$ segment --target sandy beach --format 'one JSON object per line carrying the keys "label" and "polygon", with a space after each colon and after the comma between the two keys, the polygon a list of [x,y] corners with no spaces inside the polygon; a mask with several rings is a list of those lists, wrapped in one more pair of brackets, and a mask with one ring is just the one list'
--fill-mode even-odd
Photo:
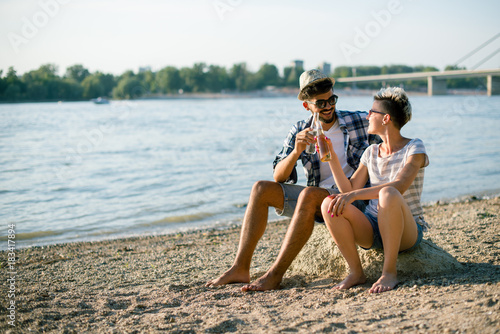
{"label": "sandy beach", "polygon": [[[156,236],[16,249],[15,282],[6,280],[11,277],[6,252],[2,252],[1,280],[3,285],[2,294],[0,331],[14,333],[154,333],[158,332],[179,333],[321,333],[325,332],[356,333],[500,333],[500,197],[480,200],[469,198],[460,202],[436,204],[425,208],[425,215],[432,228],[425,236],[461,263],[463,269],[444,274],[420,276],[418,272],[401,282],[395,290],[381,294],[368,294],[372,281],[346,291],[331,290],[337,279],[327,275],[309,275],[288,271],[279,291],[242,293],[240,284],[207,289],[204,282],[217,276],[230,266],[237,248],[240,227],[165,236]],[[288,221],[269,222],[268,228],[256,251],[252,268],[252,280],[263,273],[276,258]],[[8,297],[9,289],[15,288],[15,298]],[[16,310],[7,309],[13,300]]]}

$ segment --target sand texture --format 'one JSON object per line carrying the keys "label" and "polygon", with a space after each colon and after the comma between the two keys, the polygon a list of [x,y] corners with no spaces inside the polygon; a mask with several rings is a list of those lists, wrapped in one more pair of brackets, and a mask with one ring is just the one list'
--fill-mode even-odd
{"label": "sand texture", "polygon": [[[426,219],[433,228],[423,236],[427,240],[421,248],[400,258],[399,269],[402,281],[395,290],[380,294],[371,294],[367,291],[380,272],[382,255],[374,251],[363,252],[362,257],[369,279],[366,284],[346,291],[337,291],[330,288],[345,275],[346,265],[321,224],[317,226],[311,239],[285,276],[281,291],[242,293],[238,284],[215,288],[204,288],[204,283],[228,269],[234,258],[239,238],[239,227],[218,231],[207,231],[165,236],[146,237],[17,249],[15,312],[15,326],[9,325],[7,253],[2,251],[0,277],[3,283],[0,311],[0,332],[23,333],[225,333],[371,333],[500,333],[500,198],[434,205],[425,208]],[[252,265],[252,280],[264,273],[277,256],[288,221],[272,222],[257,248]]]}

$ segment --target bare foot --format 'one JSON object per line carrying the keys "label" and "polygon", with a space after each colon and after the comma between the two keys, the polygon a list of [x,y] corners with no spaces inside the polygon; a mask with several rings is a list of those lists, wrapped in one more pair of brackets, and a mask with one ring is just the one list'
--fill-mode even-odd
{"label": "bare foot", "polygon": [[280,289],[281,278],[274,277],[267,273],[261,277],[251,284],[246,285],[241,288],[241,291],[245,292],[250,291],[259,291],[276,290]]}
{"label": "bare foot", "polygon": [[210,281],[206,283],[205,287],[214,287],[227,284],[236,283],[250,283],[250,276],[248,271],[239,270],[232,267],[227,271],[223,274],[217,278]]}
{"label": "bare foot", "polygon": [[364,284],[366,281],[366,277],[363,272],[362,275],[350,273],[344,280],[333,287],[333,289],[348,289],[352,287],[357,285]]}
{"label": "bare foot", "polygon": [[371,293],[379,293],[391,290],[399,283],[397,279],[397,276],[392,274],[383,274],[378,280],[378,281],[374,283],[369,291]]}

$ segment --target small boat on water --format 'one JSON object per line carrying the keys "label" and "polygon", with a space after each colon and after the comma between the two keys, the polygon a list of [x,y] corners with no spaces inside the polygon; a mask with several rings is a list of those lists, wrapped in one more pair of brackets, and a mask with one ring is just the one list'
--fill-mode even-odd
{"label": "small boat on water", "polygon": [[95,104],[108,104],[111,102],[107,99],[102,97],[97,97],[99,98],[91,99],[91,101]]}

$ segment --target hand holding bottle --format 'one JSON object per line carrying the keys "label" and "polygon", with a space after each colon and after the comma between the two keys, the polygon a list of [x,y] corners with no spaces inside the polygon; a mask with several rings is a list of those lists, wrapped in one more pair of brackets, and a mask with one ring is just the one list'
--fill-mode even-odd
{"label": "hand holding bottle", "polygon": [[331,160],[331,148],[330,148],[325,140],[327,138],[324,134],[323,129],[321,123],[319,119],[319,113],[314,113],[313,123],[315,128],[317,132],[316,139],[317,145],[317,149],[321,161],[324,162]]}
{"label": "hand holding bottle", "polygon": [[315,136],[311,133],[315,130],[312,128],[307,128],[298,133],[295,139],[295,150],[300,153],[302,153],[305,149],[305,153],[313,154],[316,152],[310,153],[307,151],[309,150],[311,145],[314,147],[315,143]]}
{"label": "hand holding bottle", "polygon": [[306,153],[309,154],[315,154],[317,150],[316,149],[316,142],[317,130],[313,127],[309,129],[308,134],[308,135],[313,136],[314,141],[310,144],[309,144],[305,150]]}
{"label": "hand holding bottle", "polygon": [[[333,143],[332,143],[331,139],[325,136],[324,138],[325,138],[324,140],[327,146],[331,156],[332,158],[337,155],[336,154],[333,147]],[[318,142],[319,140],[317,140],[316,147],[319,151]]]}
{"label": "hand holding bottle", "polygon": [[317,139],[316,147],[320,157],[321,162],[326,162],[331,160],[331,153],[333,149],[332,149],[330,145],[329,147],[327,141],[329,141],[329,139],[323,134],[320,135],[316,137],[316,141]]}

